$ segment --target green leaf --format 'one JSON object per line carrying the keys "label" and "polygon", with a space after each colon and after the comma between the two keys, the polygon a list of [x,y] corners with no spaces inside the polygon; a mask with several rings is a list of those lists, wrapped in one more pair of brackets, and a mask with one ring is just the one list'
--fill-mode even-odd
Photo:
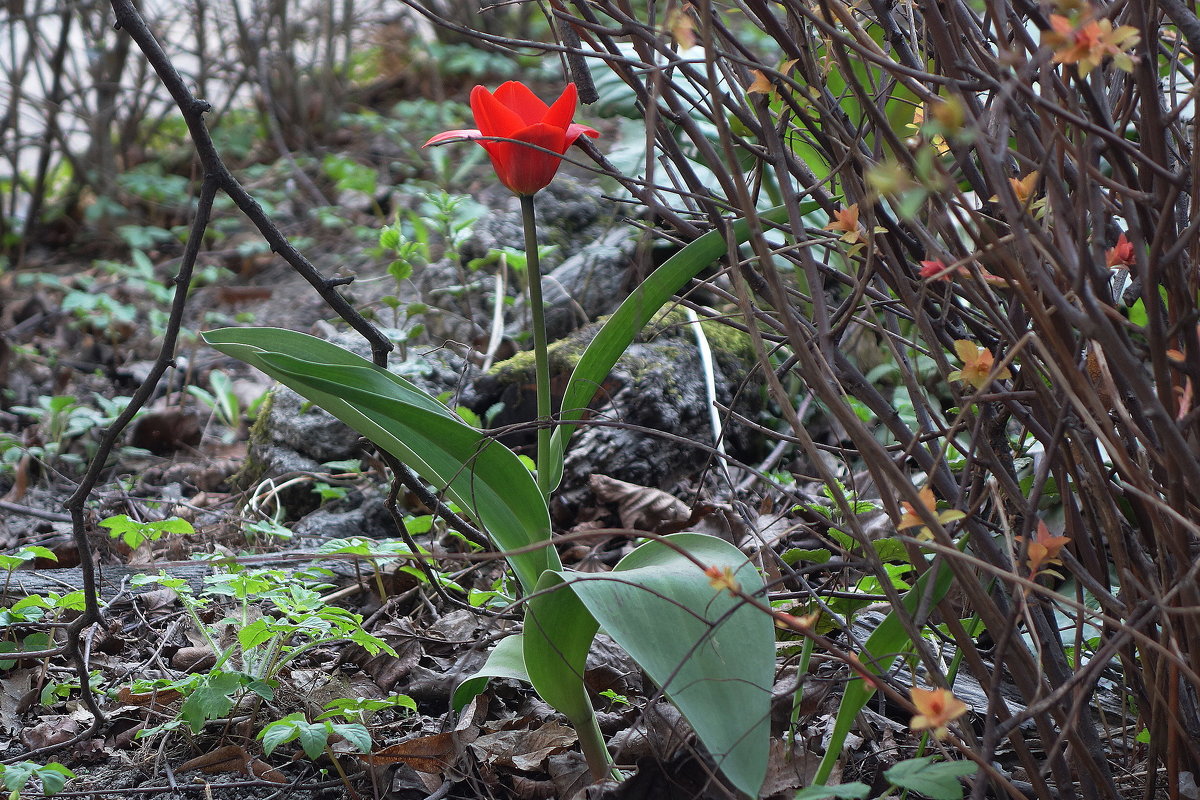
{"label": "green leaf", "polygon": [[[575,423],[581,419],[594,395],[618,360],[642,329],[687,282],[728,252],[728,245],[718,229],[703,235],[687,245],[650,274],[609,318],[588,346],[574,369],[563,398],[560,418],[563,424],[555,428],[552,440],[553,456],[549,467],[555,475],[549,486],[556,488],[562,477],[562,457],[576,427]],[[761,220],[778,224],[788,220],[787,208],[780,206],[758,214]],[[738,244],[745,242],[750,234],[749,221],[742,219],[733,223],[733,236]],[[800,214],[807,214],[819,208],[818,202],[800,203]]]}
{"label": "green leaf", "polygon": [[515,634],[500,640],[493,649],[482,667],[475,673],[461,682],[455,689],[452,696],[452,708],[458,713],[475,697],[484,691],[490,678],[505,678],[530,682],[529,676],[525,668],[523,653],[523,635]]}
{"label": "green leaf", "polygon": [[[548,510],[535,481],[512,452],[457,419],[447,407],[405,380],[329,342],[296,332],[269,328],[240,328],[211,331],[203,335],[207,342],[220,351],[243,360],[310,399],[418,472],[422,477],[444,490],[492,536],[500,548],[509,550],[549,541],[551,528]],[[508,558],[520,581],[530,591],[543,571],[561,566],[554,548],[545,547]]]}
{"label": "green leaf", "polygon": [[[530,597],[525,632],[525,665],[539,695],[570,717],[587,698],[582,689],[582,665],[597,624],[622,646],[679,708],[731,783],[746,794],[756,797],[766,775],[770,730],[770,703],[774,672],[774,627],[769,616],[727,592],[715,590],[700,565],[732,568],[744,591],[752,595],[764,589],[762,578],[740,550],[725,541],[703,534],[681,533],[641,545],[606,574],[562,572],[544,577],[538,589],[551,589],[558,581],[572,591],[552,591]],[[589,614],[582,614],[570,598],[574,595]]]}
{"label": "green leaf", "polygon": [[242,676],[236,673],[229,673],[218,671],[204,677],[199,685],[190,693],[181,706],[179,715],[191,728],[194,733],[198,733],[206,720],[219,718],[233,709],[234,702],[231,696],[243,686]]}
{"label": "green leaf", "polygon": [[298,737],[302,748],[307,756],[314,761],[322,755],[325,749],[332,726],[329,722],[310,723],[303,721],[295,723],[298,733]]}
{"label": "green leaf", "polygon": [[262,741],[265,755],[270,756],[276,748],[296,738],[299,734],[296,723],[305,721],[303,714],[296,712],[269,724],[262,729],[257,738]]}
{"label": "green leaf", "polygon": [[[856,717],[874,693],[874,689],[860,678],[855,678],[846,685],[827,748],[814,779],[814,783],[824,783],[829,777],[841,753],[844,742]],[[894,609],[867,638],[860,658],[864,664],[880,673],[886,672],[900,654],[908,651],[912,644],[898,614]],[[931,605],[940,601],[947,593],[953,580],[953,573],[949,567],[937,560],[934,565],[921,576],[914,587],[902,597],[903,613],[914,614],[921,600],[929,593]],[[933,579],[933,587],[928,586]]]}
{"label": "green leaf", "polygon": [[361,724],[355,723],[343,724],[337,723],[332,725],[333,731],[351,743],[360,753],[370,753],[372,748],[372,738],[366,727]]}
{"label": "green leaf", "polygon": [[886,779],[897,786],[917,792],[936,800],[961,800],[964,795],[964,788],[958,778],[976,773],[980,767],[971,761],[934,761],[934,756],[903,760],[883,773]]}
{"label": "green leaf", "polygon": [[31,545],[33,546],[25,546],[21,548],[16,552],[16,556],[25,560],[31,560],[41,558],[57,562],[59,559],[52,551],[43,546]]}
{"label": "green leaf", "polygon": [[3,782],[6,788],[12,791],[17,791],[24,787],[39,766],[36,762],[25,761],[9,765],[3,765]]}
{"label": "green leaf", "polygon": [[825,800],[825,798],[836,798],[840,800],[856,800],[867,797],[870,791],[870,786],[860,782],[851,782],[851,783],[829,786],[821,785],[809,786],[797,792],[792,800]]}
{"label": "green leaf", "polygon": [[[583,676],[587,655],[598,628],[598,622],[575,592],[572,581],[582,574],[571,572],[546,572],[542,577],[526,605],[524,632],[524,665],[532,685],[542,699],[567,717],[577,730],[590,726],[594,712],[583,681]],[[651,617],[647,617],[641,620],[644,628]]]}
{"label": "green leaf", "polygon": [[275,635],[265,618],[260,617],[244,627],[238,629],[237,634],[239,643],[243,652],[247,651],[269,640]]}
{"label": "green leaf", "polygon": [[51,762],[38,770],[38,775],[42,782],[43,790],[46,795],[54,795],[62,790],[67,780],[76,777],[74,772],[58,762]]}

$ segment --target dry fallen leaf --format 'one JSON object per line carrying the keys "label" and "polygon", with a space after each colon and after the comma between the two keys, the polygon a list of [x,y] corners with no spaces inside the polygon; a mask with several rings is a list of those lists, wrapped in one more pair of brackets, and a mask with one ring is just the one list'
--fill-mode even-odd
{"label": "dry fallen leaf", "polygon": [[38,724],[24,730],[20,737],[23,744],[34,749],[61,744],[73,738],[80,730],[80,723],[69,715],[52,715],[43,717]]}
{"label": "dry fallen leaf", "polygon": [[470,746],[480,758],[495,765],[509,767],[525,771],[538,771],[550,755],[563,752],[577,741],[577,736],[573,730],[556,722],[552,722],[533,730],[508,730],[479,736]]}
{"label": "dry fallen leaf", "polygon": [[242,773],[275,783],[287,783],[284,775],[261,760],[251,755],[243,748],[237,745],[226,745],[187,761],[178,767],[177,772],[197,770],[207,774],[230,773]]}
{"label": "dry fallen leaf", "polygon": [[123,705],[143,707],[149,707],[160,711],[183,695],[177,690],[173,689],[165,689],[144,693],[134,693],[127,685],[118,690],[117,700]]}
{"label": "dry fallen leaf", "polygon": [[419,772],[432,773],[441,773],[453,764],[458,754],[454,734],[447,732],[407,740],[372,753],[360,755],[359,759],[371,766],[387,766],[393,764],[402,763]]}
{"label": "dry fallen leaf", "polygon": [[663,526],[686,522],[692,514],[687,505],[673,496],[660,490],[629,483],[594,473],[589,480],[589,484],[599,501],[617,503],[620,522],[623,528],[654,532]]}

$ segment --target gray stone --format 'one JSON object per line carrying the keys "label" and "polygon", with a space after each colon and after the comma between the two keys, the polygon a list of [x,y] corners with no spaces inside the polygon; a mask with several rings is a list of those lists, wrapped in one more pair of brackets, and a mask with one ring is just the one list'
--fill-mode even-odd
{"label": "gray stone", "polygon": [[293,525],[292,529],[295,534],[326,540],[359,536],[376,539],[385,538],[393,533],[383,497],[373,492],[362,496],[351,496],[332,504],[318,508]]}
{"label": "gray stone", "polygon": [[267,424],[270,440],[320,464],[326,462],[357,457],[361,451],[358,435],[347,426],[322,409],[308,402],[297,393],[285,387],[280,387],[275,393]]}
{"label": "gray stone", "polygon": [[[606,230],[597,240],[588,244],[543,278],[543,293],[548,337],[553,341],[599,317],[614,312],[626,295],[627,267],[637,246],[636,230],[625,224]],[[524,319],[527,303],[523,295],[514,305],[517,319]]]}

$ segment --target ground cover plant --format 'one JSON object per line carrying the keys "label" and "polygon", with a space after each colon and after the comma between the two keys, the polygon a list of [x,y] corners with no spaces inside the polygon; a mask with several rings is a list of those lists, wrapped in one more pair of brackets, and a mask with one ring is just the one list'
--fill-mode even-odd
{"label": "ground cover plant", "polygon": [[[478,8],[461,3],[195,9],[191,59],[128,1],[18,14],[3,64],[10,87],[0,224],[0,483],[5,569],[0,724],[9,741],[0,778],[13,795],[165,793],[223,796],[522,797],[1195,797],[1200,756],[1199,503],[1200,278],[1193,188],[1195,10],[1181,3],[1006,2],[555,3]],[[92,72],[73,66],[72,36],[83,35],[103,57]],[[51,76],[31,106],[30,73]]]}

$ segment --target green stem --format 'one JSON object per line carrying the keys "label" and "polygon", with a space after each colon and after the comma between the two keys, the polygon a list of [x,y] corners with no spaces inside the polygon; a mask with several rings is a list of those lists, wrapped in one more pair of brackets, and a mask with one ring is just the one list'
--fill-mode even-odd
{"label": "green stem", "polygon": [[551,406],[548,350],[536,229],[536,221],[533,194],[520,196],[526,252],[526,265],[528,293],[532,319],[535,362],[537,417],[538,424],[536,462],[538,485],[547,501],[553,488],[553,478],[550,466],[551,440]]}
{"label": "green stem", "polygon": [[609,780],[621,781],[623,777],[616,769],[598,725],[598,720],[593,712],[585,718],[578,718],[570,720],[577,733],[579,745],[584,756],[593,780],[597,782]]}

